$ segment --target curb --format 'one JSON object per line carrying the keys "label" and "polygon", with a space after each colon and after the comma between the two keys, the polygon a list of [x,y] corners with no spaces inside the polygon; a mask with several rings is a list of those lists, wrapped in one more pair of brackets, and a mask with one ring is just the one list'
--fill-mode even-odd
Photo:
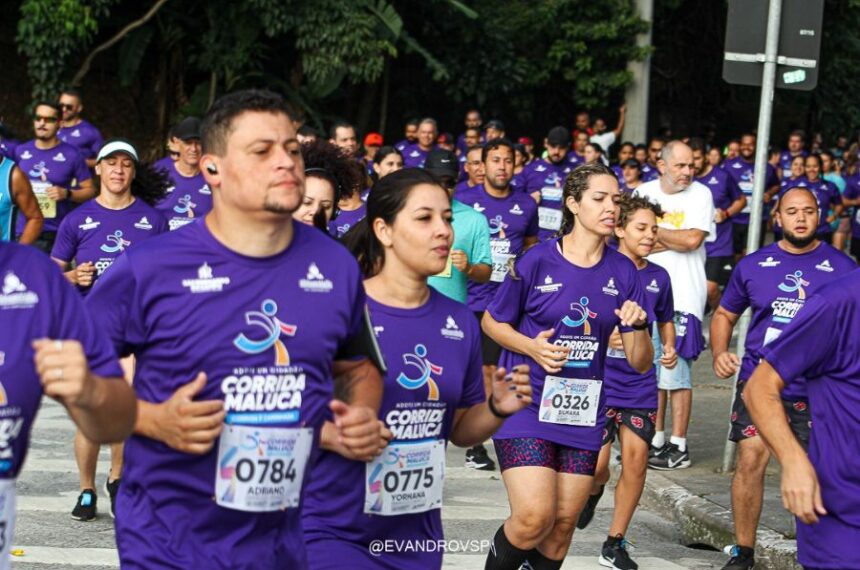
{"label": "curb", "polygon": [[[686,544],[701,543],[721,551],[727,545],[734,543],[732,515],[729,510],[713,502],[694,494],[658,472],[649,469],[641,501],[659,513],[670,518],[678,525],[682,539]],[[785,538],[774,530],[760,526],[757,535],[756,558],[756,567],[774,570],[803,570],[796,560],[796,542]]]}

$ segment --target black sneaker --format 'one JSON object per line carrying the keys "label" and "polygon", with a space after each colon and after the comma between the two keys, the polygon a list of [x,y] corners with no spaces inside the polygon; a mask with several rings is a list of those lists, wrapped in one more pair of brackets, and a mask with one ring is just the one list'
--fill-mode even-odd
{"label": "black sneaker", "polygon": [[688,449],[682,452],[676,444],[669,443],[663,452],[649,459],[648,463],[648,467],[658,470],[673,470],[686,468],[690,467],[691,463]]}
{"label": "black sneaker", "polygon": [[120,478],[110,482],[109,478],[106,479],[104,488],[110,499],[110,514],[112,518],[116,518],[115,514],[115,510],[116,498],[120,484]]}
{"label": "black sneaker", "polygon": [[638,570],[638,564],[633,561],[627,552],[627,548],[629,544],[624,537],[619,535],[608,539],[603,543],[601,555],[597,562],[602,566],[619,570]]}
{"label": "black sneaker", "polygon": [[666,452],[668,445],[669,444],[665,443],[660,447],[656,447],[652,445],[649,445],[649,460],[654,457],[656,457]]}
{"label": "black sneaker", "polygon": [[752,570],[755,566],[754,549],[737,545],[734,545],[726,549],[728,554],[731,556],[730,560],[723,566],[722,570]]}
{"label": "black sneaker", "polygon": [[72,518],[81,521],[91,521],[96,518],[97,508],[96,509],[97,499],[97,495],[93,489],[85,489],[79,496],[77,503],[72,512]]}
{"label": "black sneaker", "polygon": [[590,495],[583,509],[580,514],[576,527],[581,530],[586,528],[593,518],[595,511],[597,505],[604,492],[605,486],[601,486],[599,492],[593,495]]}
{"label": "black sneaker", "polygon": [[467,449],[465,457],[465,465],[474,469],[488,471],[495,471],[495,463],[488,455],[486,448],[481,444],[480,444],[471,448]]}

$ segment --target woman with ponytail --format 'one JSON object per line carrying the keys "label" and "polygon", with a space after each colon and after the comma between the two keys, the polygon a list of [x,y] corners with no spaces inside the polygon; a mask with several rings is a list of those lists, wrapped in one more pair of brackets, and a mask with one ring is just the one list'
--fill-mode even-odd
{"label": "woman with ponytail", "polygon": [[[122,139],[113,139],[104,143],[96,158],[95,171],[99,190],[95,198],[83,204],[68,215],[60,225],[51,255],[65,273],[66,277],[84,296],[88,294],[94,282],[112,265],[116,258],[129,248],[168,230],[168,221],[152,206],[165,196],[169,182],[166,173],[138,163],[138,153],[131,143]],[[75,452],[80,478],[80,495],[72,513],[73,518],[83,521],[93,520],[97,512],[95,482],[97,460],[100,446],[90,441],[78,429],[75,440]],[[111,471],[105,483],[111,502],[110,512],[112,516],[122,468],[122,443],[111,445]],[[120,360],[126,379],[130,381],[133,373],[133,356]]]}
{"label": "woman with ponytail", "polygon": [[[654,350],[649,336],[642,289],[635,265],[623,255],[605,246],[606,238],[613,233],[618,219],[621,194],[616,177],[609,168],[598,162],[579,166],[568,176],[563,189],[563,225],[558,237],[529,249],[518,261],[514,269],[518,278],[504,281],[481,321],[484,331],[504,348],[501,363],[509,365],[529,364],[534,403],[512,417],[493,437],[511,508],[511,515],[497,532],[485,566],[486,570],[517,570],[526,560],[534,570],[559,569],[567,553],[578,517],[590,493],[603,434],[606,397],[604,386],[606,353],[612,331],[618,326],[627,362],[640,374],[650,369]],[[609,546],[623,549],[621,542]]]}
{"label": "woman with ponytail", "polygon": [[371,543],[438,543],[443,537],[441,513],[446,447],[449,440],[457,446],[472,446],[491,436],[508,417],[531,403],[526,366],[521,366],[511,375],[500,369],[495,376],[491,397],[484,394],[479,326],[465,305],[449,299],[428,286],[427,279],[445,268],[453,238],[450,201],[446,191],[430,173],[415,168],[396,171],[379,180],[369,194],[366,217],[348,233],[344,242],[356,255],[365,278],[369,310],[378,342],[387,358],[383,402],[378,416],[385,427],[382,455],[367,463],[356,460],[323,428],[321,446],[325,450],[315,465],[303,507],[303,524],[310,568],[340,570],[345,565],[358,570],[422,570],[442,568],[442,552],[408,548],[397,551],[371,550]]}

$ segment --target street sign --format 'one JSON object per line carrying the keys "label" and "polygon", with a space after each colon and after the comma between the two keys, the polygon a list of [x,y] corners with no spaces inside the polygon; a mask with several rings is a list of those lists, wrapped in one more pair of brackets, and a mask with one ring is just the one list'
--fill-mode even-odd
{"label": "street sign", "polygon": [[[780,24],[776,79],[776,88],[811,90],[816,88],[820,66],[819,56],[821,43],[824,0],[783,0]],[[764,61],[769,0],[729,0],[723,72],[723,79],[729,83],[756,86],[762,86],[762,69]]]}

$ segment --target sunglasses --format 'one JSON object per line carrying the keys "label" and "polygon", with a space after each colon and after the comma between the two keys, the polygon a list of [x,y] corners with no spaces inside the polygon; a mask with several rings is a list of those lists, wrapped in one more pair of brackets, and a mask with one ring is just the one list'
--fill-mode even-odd
{"label": "sunglasses", "polygon": [[68,109],[70,110],[74,108],[74,105],[68,104],[59,104],[60,108],[66,110],[64,109]]}
{"label": "sunglasses", "polygon": [[34,122],[40,122],[40,121],[48,123],[55,123],[59,120],[58,117],[51,117],[38,115],[34,115],[33,118]]}

